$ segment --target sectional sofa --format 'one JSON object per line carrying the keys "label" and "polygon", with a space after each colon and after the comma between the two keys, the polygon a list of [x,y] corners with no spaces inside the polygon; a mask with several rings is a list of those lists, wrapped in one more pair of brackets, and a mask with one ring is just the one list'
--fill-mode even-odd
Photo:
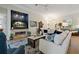
{"label": "sectional sofa", "polygon": [[40,39],[39,42],[39,49],[42,53],[49,54],[63,54],[67,53],[69,47],[71,36],[71,32],[67,31],[64,31],[60,34],[55,34],[54,38],[51,39],[55,40],[53,42],[48,40],[49,39]]}

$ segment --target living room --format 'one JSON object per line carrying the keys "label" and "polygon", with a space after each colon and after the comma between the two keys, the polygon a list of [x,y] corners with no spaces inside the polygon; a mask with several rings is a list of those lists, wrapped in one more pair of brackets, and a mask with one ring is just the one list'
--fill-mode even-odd
{"label": "living room", "polygon": [[[79,51],[77,51],[78,49],[78,43],[79,43],[78,39],[79,31],[79,26],[78,22],[79,16],[78,18],[79,13],[78,11],[79,9],[79,5],[69,4],[65,5],[67,4],[61,5],[63,4],[58,5],[60,4],[14,4],[16,5],[12,4],[8,5],[10,4],[5,5],[7,4],[3,4],[1,5],[0,6],[0,26],[1,30],[3,27],[3,32],[5,33],[7,41],[7,54],[72,54],[76,53],[76,55]],[[76,41],[75,40],[74,42],[75,38],[77,38]],[[75,45],[76,43],[76,46],[73,46]],[[74,38],[73,40],[71,39]],[[77,47],[76,49],[75,47],[76,47]]]}

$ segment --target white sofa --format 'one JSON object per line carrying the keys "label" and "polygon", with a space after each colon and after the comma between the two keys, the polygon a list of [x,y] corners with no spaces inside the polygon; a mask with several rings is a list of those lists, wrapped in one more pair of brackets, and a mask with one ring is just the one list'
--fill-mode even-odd
{"label": "white sofa", "polygon": [[[69,45],[71,36],[71,32],[67,32],[67,33],[68,33],[66,37],[63,41],[62,44],[60,44],[53,42],[47,41],[49,40],[41,39],[39,41],[39,50],[44,53],[47,54],[63,54],[67,53],[67,52]],[[54,40],[57,39],[58,41],[60,37],[58,38],[54,38]],[[63,35],[65,35],[64,32]],[[61,39],[63,37],[62,35]],[[58,35],[60,35],[59,33]],[[66,32],[65,32],[65,33],[66,33]]]}

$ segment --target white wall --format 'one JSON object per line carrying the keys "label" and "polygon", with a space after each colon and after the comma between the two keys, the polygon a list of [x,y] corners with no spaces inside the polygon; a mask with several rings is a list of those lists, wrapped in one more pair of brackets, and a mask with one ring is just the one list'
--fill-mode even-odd
{"label": "white wall", "polygon": [[[33,21],[37,21],[37,23],[42,20],[42,16],[35,14],[32,13],[32,15],[30,12],[29,17],[30,21],[32,20]],[[31,27],[29,25],[29,30],[33,33],[31,34],[35,34],[37,30],[38,27]],[[30,22],[28,23],[30,24]],[[38,24],[36,25],[38,26]]]}
{"label": "white wall", "polygon": [[42,17],[36,13],[33,13],[32,11],[21,9],[21,8],[10,5],[0,5],[2,7],[6,8],[7,10],[7,14],[6,12],[7,16],[7,21],[5,26],[6,28],[7,39],[9,40],[11,29],[10,31],[11,18],[10,13],[11,15],[10,11],[13,10],[15,10],[20,12],[27,13],[29,16],[29,29],[28,29],[25,31],[29,30],[33,33],[31,34],[35,34],[36,32],[37,27],[32,27],[31,29],[30,24],[30,20],[33,20],[38,22],[43,19],[42,18]]}
{"label": "white wall", "polygon": [[6,35],[7,30],[6,32],[6,20],[7,22],[6,16],[7,10],[4,8],[0,7],[0,24],[3,26],[4,30],[3,30]]}

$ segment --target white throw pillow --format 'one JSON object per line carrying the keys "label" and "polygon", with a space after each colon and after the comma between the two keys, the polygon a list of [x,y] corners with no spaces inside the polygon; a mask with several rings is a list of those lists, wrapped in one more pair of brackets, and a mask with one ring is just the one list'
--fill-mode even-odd
{"label": "white throw pillow", "polygon": [[64,31],[63,33],[55,35],[54,39],[54,43],[58,44],[62,44],[65,39],[67,35],[68,31]]}

